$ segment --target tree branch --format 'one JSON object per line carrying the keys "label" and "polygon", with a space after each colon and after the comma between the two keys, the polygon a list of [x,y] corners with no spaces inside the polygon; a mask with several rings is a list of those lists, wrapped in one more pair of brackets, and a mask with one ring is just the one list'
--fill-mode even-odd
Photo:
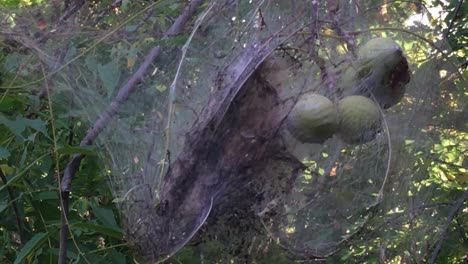
{"label": "tree branch", "polygon": [[442,233],[441,234],[437,245],[433,252],[432,256],[429,263],[434,264],[441,249],[444,241],[446,237],[450,226],[456,215],[465,202],[468,198],[468,190],[465,190],[464,192],[455,203],[452,207],[450,212],[449,213],[447,220]]}

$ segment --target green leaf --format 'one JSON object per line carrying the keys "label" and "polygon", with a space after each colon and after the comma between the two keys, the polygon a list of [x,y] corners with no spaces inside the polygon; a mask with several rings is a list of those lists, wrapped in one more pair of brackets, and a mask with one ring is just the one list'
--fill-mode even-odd
{"label": "green leaf", "polygon": [[12,71],[18,68],[23,63],[27,60],[28,60],[29,56],[27,55],[23,55],[16,53],[12,53],[5,57],[4,67],[9,70]]}
{"label": "green leaf", "polygon": [[[59,248],[51,248],[46,251],[50,253],[50,254],[55,256],[59,256]],[[78,257],[78,255],[74,252],[70,250],[67,250],[66,254],[68,258],[69,258],[73,259]]]}
{"label": "green leaf", "polygon": [[58,149],[57,152],[60,154],[66,154],[64,155],[70,154],[68,155],[75,154],[92,155],[96,155],[95,151],[93,150],[93,146],[66,146]]}
{"label": "green leaf", "polygon": [[126,26],[125,29],[126,32],[133,32],[137,29],[137,25],[128,25],[130,26]]}
{"label": "green leaf", "polygon": [[182,33],[182,34],[165,39],[160,39],[162,40],[157,41],[157,43],[163,46],[174,47],[182,45],[186,42],[189,36],[190,35],[186,33]]}
{"label": "green leaf", "polygon": [[2,213],[7,207],[8,209],[8,203],[5,202],[7,201],[2,202],[4,201],[0,202],[0,213]]}
{"label": "green leaf", "polygon": [[174,10],[178,9],[180,5],[179,3],[176,3],[172,4],[168,7],[169,9]]}
{"label": "green leaf", "polygon": [[9,153],[8,149],[1,147],[0,148],[0,160],[3,159],[5,159],[9,157],[10,155],[10,151]]}
{"label": "green leaf", "polygon": [[47,131],[45,125],[45,124],[42,120],[38,119],[29,119],[18,116],[13,120],[8,119],[4,116],[0,114],[0,124],[4,125],[11,130],[14,134],[20,138],[24,138],[22,134],[26,128],[26,127],[30,127],[44,134],[45,135],[47,135]]}
{"label": "green leaf", "polygon": [[0,115],[0,124],[2,124],[6,126],[12,132],[17,136],[21,138],[23,138],[23,136],[21,134],[24,130],[26,127],[26,125],[24,121],[20,119],[21,120],[10,120],[5,117],[2,115]]}
{"label": "green leaf", "polygon": [[103,83],[104,86],[108,93],[108,95],[111,95],[115,89],[119,81],[120,77],[120,70],[118,62],[112,61],[104,65],[98,65],[98,69],[99,77]]}
{"label": "green leaf", "polygon": [[35,196],[31,197],[34,199],[32,200],[41,200],[39,201],[48,200],[57,200],[59,199],[57,191],[44,191],[40,192]]}
{"label": "green leaf", "polygon": [[15,260],[14,264],[18,264],[22,262],[25,258],[31,254],[39,248],[46,242],[48,237],[49,237],[49,233],[37,233],[27,242],[18,254]]}
{"label": "green leaf", "polygon": [[80,214],[84,214],[88,211],[89,205],[89,201],[87,198],[83,197],[80,197],[72,204],[71,208],[75,209]]}
{"label": "green leaf", "polygon": [[6,112],[14,110],[22,111],[24,107],[24,100],[20,96],[14,95],[8,95],[3,98],[0,98],[0,112]]}
{"label": "green leaf", "polygon": [[123,0],[121,6],[122,10],[126,10],[128,6],[129,2],[129,0]]}
{"label": "green leaf", "polygon": [[85,64],[89,71],[93,72],[94,74],[98,69],[98,64],[96,59],[94,55],[88,55],[85,60]]}
{"label": "green leaf", "polygon": [[47,135],[47,130],[44,122],[40,119],[24,119],[26,123],[26,125],[40,132],[45,135]]}
{"label": "green leaf", "polygon": [[107,254],[107,258],[110,259],[111,263],[116,264],[123,264],[127,263],[126,260],[125,255],[119,252],[114,249],[113,249]]}
{"label": "green leaf", "polygon": [[110,227],[106,225],[102,225],[90,223],[85,223],[81,222],[83,223],[77,223],[72,225],[72,228],[86,229],[87,230],[96,232],[113,238],[120,239],[123,237],[123,233],[121,229],[117,227]]}
{"label": "green leaf", "polygon": [[1,186],[0,187],[0,192],[2,191],[9,186],[20,179],[24,175],[28,172],[30,168],[37,164],[40,160],[49,155],[49,153],[46,153],[39,157],[35,160],[27,165],[22,171],[15,175],[5,184]]}
{"label": "green leaf", "polygon": [[97,205],[92,204],[91,207],[92,205],[93,212],[95,215],[105,226],[118,228],[118,226],[115,220],[115,217],[113,212],[111,209],[97,206]]}
{"label": "green leaf", "polygon": [[77,55],[78,51],[76,47],[75,46],[71,46],[68,50],[65,56],[64,62],[65,61],[69,61],[73,59]]}
{"label": "green leaf", "polygon": [[441,142],[442,146],[446,147],[455,145],[455,142],[451,139],[443,139]]}
{"label": "green leaf", "polygon": [[163,92],[167,90],[167,87],[165,85],[161,84],[157,84],[155,88],[160,92]]}

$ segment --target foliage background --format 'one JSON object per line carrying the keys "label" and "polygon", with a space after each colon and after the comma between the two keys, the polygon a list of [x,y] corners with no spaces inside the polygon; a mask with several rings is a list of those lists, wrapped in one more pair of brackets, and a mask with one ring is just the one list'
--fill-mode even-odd
{"label": "foliage background", "polygon": [[[160,1],[152,8],[149,1],[102,1],[96,2],[74,1],[11,1],[0,1],[1,28],[0,33],[0,177],[0,262],[5,263],[56,263],[58,258],[61,201],[58,178],[73,154],[86,154],[82,166],[73,180],[68,219],[72,238],[67,254],[71,263],[135,263],[134,256],[124,240],[116,200],[116,186],[111,189],[113,169],[101,160],[112,160],[112,153],[129,151],[118,147],[130,145],[137,149],[153,143],[134,137],[114,138],[111,146],[100,140],[95,146],[79,146],[86,132],[126,79],[130,78],[150,48],[159,44],[167,50],[155,64],[160,71],[155,74],[170,84],[177,61],[174,57],[188,38],[193,23],[187,26],[185,33],[164,40],[163,34],[182,10],[187,1]],[[435,249],[441,245],[436,263],[462,263],[468,260],[468,211],[466,204],[468,174],[466,154],[468,149],[466,114],[467,102],[466,79],[468,75],[466,54],[468,5],[462,1],[348,1],[361,10],[372,10],[357,17],[352,8],[347,15],[368,26],[372,33],[390,35],[402,44],[412,64],[413,80],[407,96],[400,106],[417,125],[395,130],[405,130],[405,138],[395,138],[398,153],[396,164],[405,170],[396,171],[405,181],[392,183],[393,202],[381,206],[366,228],[350,243],[326,261],[333,263],[429,263]],[[227,263],[235,258],[223,245],[213,241],[204,246],[187,246],[168,263]],[[158,90],[158,98],[143,95],[149,102],[129,101],[117,123],[111,124],[105,134],[122,125],[143,129],[132,105],[139,104],[151,106],[158,103],[167,104],[170,87],[148,78],[140,85]],[[258,263],[293,263],[285,252],[271,243]],[[95,87],[89,94],[70,93],[70,87]],[[191,119],[190,111],[181,106],[179,122],[183,123]],[[320,32],[325,35],[337,33],[324,22]],[[199,78],[196,73],[184,72],[186,80]],[[208,91],[199,90],[193,98],[199,98]],[[207,47],[200,46],[189,47],[197,52]],[[165,121],[164,113],[154,112],[161,120]],[[183,135],[184,131],[174,131],[175,137]],[[252,7],[242,2],[239,9]],[[224,24],[216,24],[209,27],[233,26]],[[204,105],[202,101],[191,104],[200,107]],[[341,1],[326,1],[331,6]],[[87,78],[69,78],[78,74]],[[207,37],[202,32],[196,38]],[[90,106],[90,111],[79,111]],[[71,61],[70,67],[61,67]],[[101,97],[92,97],[95,92]]]}

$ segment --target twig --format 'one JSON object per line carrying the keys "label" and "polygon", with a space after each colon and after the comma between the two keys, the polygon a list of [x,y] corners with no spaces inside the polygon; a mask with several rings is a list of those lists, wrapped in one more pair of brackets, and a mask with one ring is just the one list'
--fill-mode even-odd
{"label": "twig", "polygon": [[122,5],[122,1],[120,0],[115,0],[110,6],[106,8],[98,14],[98,15],[94,22],[96,24],[98,24],[109,12],[110,11],[117,7],[120,7]]}
{"label": "twig", "polygon": [[[194,28],[191,33],[188,39],[182,48],[182,55],[179,62],[173,81],[169,89],[169,96],[170,100],[168,108],[168,119],[166,127],[166,139],[164,147],[164,153],[169,153],[170,138],[171,139],[170,135],[172,127],[172,120],[176,95],[176,86],[184,60],[186,56],[187,51],[196,32],[199,27],[206,16],[211,10],[214,7],[215,3],[214,1],[200,16],[195,23]],[[164,164],[166,163],[162,163],[160,173],[159,181],[158,186],[158,190],[159,190],[163,180],[163,175],[165,167]],[[167,161],[168,165],[170,166],[170,160]]]}
{"label": "twig", "polygon": [[307,41],[309,45],[309,50],[312,56],[314,57],[318,56],[316,49],[315,41],[318,37],[318,1],[312,1],[311,6],[311,10],[310,23],[311,23],[310,27],[310,31],[311,35],[308,39]]}
{"label": "twig", "polygon": [[64,14],[60,17],[60,22],[58,23],[61,23],[69,18],[75,13],[79,10],[80,10],[83,5],[84,5],[86,1],[82,0],[80,1],[73,1],[73,5],[66,5]]}
{"label": "twig", "polygon": [[458,14],[463,3],[463,0],[459,0],[461,1],[458,1],[458,4],[455,9],[453,13],[453,18],[452,18],[448,27],[444,33],[443,36],[446,40],[447,39],[451,29],[452,29],[455,20]]}
{"label": "twig", "polygon": [[[52,67],[52,68],[54,71],[58,69],[63,62],[69,49],[70,43],[67,43],[63,48],[58,51],[58,58]],[[47,88],[44,86],[37,95],[39,99],[43,99],[47,94]],[[48,80],[52,79],[52,76],[50,76],[49,75]]]}
{"label": "twig", "polygon": [[68,208],[69,202],[69,192],[61,192],[62,207],[61,214],[61,222],[60,237],[59,254],[58,263],[60,264],[64,264],[66,263],[67,253],[67,238],[69,230],[69,228],[67,218]]}
{"label": "twig", "polygon": [[447,235],[450,226],[456,215],[465,202],[468,198],[468,190],[465,190],[464,192],[452,207],[450,212],[449,213],[446,223],[441,234],[437,245],[433,252],[432,256],[429,263],[434,264],[440,251],[442,247],[442,245]]}
{"label": "twig", "polygon": [[[64,237],[64,239],[60,239],[59,257],[58,262],[60,264],[66,264],[67,239],[68,227],[69,224],[66,215],[68,211],[68,200],[69,192],[59,192],[60,200],[61,215],[62,227],[60,233],[60,238]],[[54,165],[55,169],[54,174],[57,173],[57,179],[61,178],[60,177],[59,172],[60,171],[59,164],[59,159],[57,149],[57,138],[54,115],[51,97],[50,96],[50,89],[47,78],[44,78],[45,82],[44,84],[46,93],[50,118],[50,124],[52,137],[53,147],[53,157],[55,162]],[[44,63],[40,65],[43,76],[46,76],[45,68]],[[72,239],[75,244],[77,250],[81,255],[81,252],[75,240],[72,236]],[[59,190],[61,182],[58,180]],[[85,257],[84,262],[89,263]]]}
{"label": "twig", "polygon": [[[13,191],[11,187],[6,187],[6,188],[11,200],[12,206],[15,216],[17,224],[19,236],[20,238],[20,246],[22,247],[26,241],[24,234],[24,231],[22,222],[21,218]],[[6,185],[8,181],[7,181],[6,177],[1,168],[0,169],[0,178],[5,185]],[[24,262],[27,263],[27,262],[28,261]]]}

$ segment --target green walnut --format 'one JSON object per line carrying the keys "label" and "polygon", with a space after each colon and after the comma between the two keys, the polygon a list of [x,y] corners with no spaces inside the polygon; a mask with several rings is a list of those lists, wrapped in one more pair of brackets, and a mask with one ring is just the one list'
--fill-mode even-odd
{"label": "green walnut", "polygon": [[406,89],[405,86],[411,80],[408,63],[403,54],[402,48],[393,40],[389,38],[374,38],[365,43],[359,50],[359,55],[357,60],[343,65],[339,70],[341,74],[336,85],[343,91],[343,95],[362,95],[373,99],[384,109],[391,107],[401,101],[405,94]]}
{"label": "green walnut", "polygon": [[301,96],[289,115],[287,122],[287,127],[290,133],[299,141],[305,143],[322,143],[333,135],[338,128],[339,120],[338,114],[334,105],[327,97],[313,93],[308,93]]}
{"label": "green walnut", "polygon": [[381,126],[380,117],[380,111],[379,106],[375,104],[372,100],[364,96],[352,95],[354,96],[348,96],[342,99],[338,103],[338,110],[340,119],[338,132],[340,137],[344,142],[352,144],[358,143],[360,144],[368,142],[374,139],[379,131]]}
{"label": "green walnut", "polygon": [[381,37],[377,37],[379,38],[374,38],[370,40],[362,46],[360,48],[358,52],[359,59],[363,60],[370,59],[374,59],[382,56],[385,57],[398,57],[393,54],[397,53],[401,54],[402,49],[393,39],[389,38]]}

